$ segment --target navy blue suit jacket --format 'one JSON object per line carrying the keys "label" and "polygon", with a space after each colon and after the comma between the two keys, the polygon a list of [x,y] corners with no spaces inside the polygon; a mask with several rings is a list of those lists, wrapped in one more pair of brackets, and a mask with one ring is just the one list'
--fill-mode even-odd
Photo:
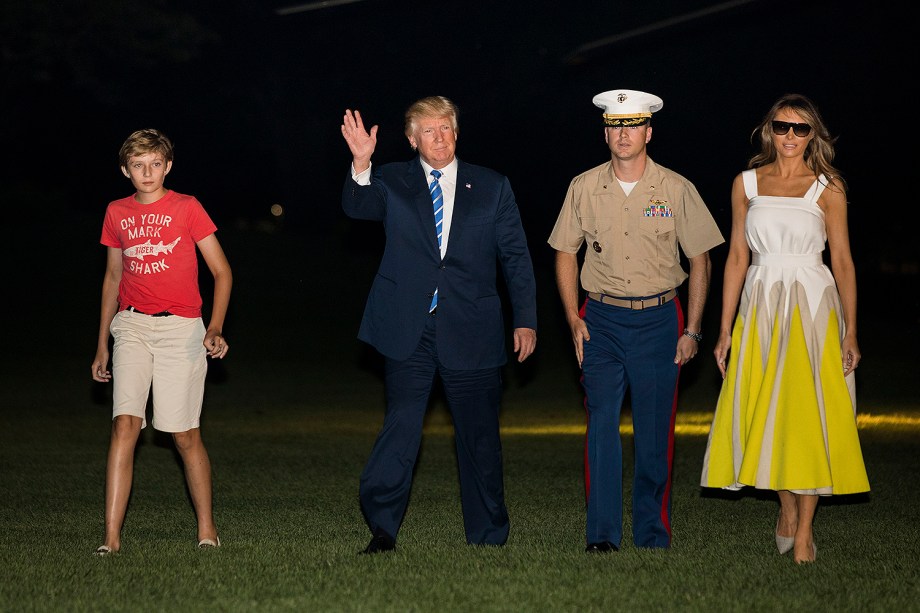
{"label": "navy blue suit jacket", "polygon": [[358,337],[391,359],[405,360],[415,351],[427,320],[432,294],[438,287],[437,346],[440,362],[449,369],[480,369],[500,366],[507,361],[502,307],[497,286],[497,271],[499,262],[510,298],[514,328],[537,328],[536,288],[533,270],[519,211],[508,179],[495,171],[458,160],[457,184],[447,251],[442,261],[438,245],[431,199],[420,158],[374,167],[370,185],[360,186],[348,174],[341,197],[344,211],[351,218],[382,221],[386,235],[385,251],[368,298]]}

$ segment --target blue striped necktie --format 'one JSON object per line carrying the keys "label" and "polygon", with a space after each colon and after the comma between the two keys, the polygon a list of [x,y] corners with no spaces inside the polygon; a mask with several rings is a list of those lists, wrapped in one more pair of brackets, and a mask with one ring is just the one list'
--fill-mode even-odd
{"label": "blue striped necktie", "polygon": [[[439,183],[439,179],[442,175],[441,171],[437,170],[432,170],[430,174],[434,177],[429,186],[429,190],[432,198],[434,212],[435,224],[439,250],[442,244],[443,226],[443,194]],[[438,300],[438,291],[436,287],[433,295],[429,310],[429,312],[433,312],[437,306]]]}

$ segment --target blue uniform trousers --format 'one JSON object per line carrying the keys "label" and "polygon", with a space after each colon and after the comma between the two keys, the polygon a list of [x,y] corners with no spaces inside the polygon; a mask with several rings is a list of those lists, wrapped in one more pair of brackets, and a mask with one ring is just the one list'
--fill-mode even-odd
{"label": "blue uniform trousers", "polygon": [[504,500],[501,443],[499,433],[499,417],[502,383],[499,367],[476,370],[453,370],[444,368],[438,359],[436,344],[436,315],[432,314],[429,319],[418,346],[413,355],[405,361],[386,359],[385,366],[387,408],[383,425],[361,477],[359,494],[362,510],[372,532],[382,531],[395,539],[405,514],[411,489],[413,473],[420,446],[424,419],[436,375],[440,375],[454,426],[465,533],[467,543],[498,545],[505,544],[509,531],[509,520]]}
{"label": "blue uniform trousers", "polygon": [[623,533],[623,486],[622,445],[619,430],[620,416],[625,394],[629,390],[633,424],[635,457],[632,504],[633,543],[638,547],[668,547],[670,543],[670,493],[674,424],[679,366],[674,363],[677,340],[683,328],[683,316],[679,301],[675,299],[663,305],[639,310],[609,305],[588,299],[584,317],[591,339],[584,344],[582,383],[585,391],[588,422],[586,441],[586,488],[587,508],[586,539],[588,543],[608,541],[619,547]]}

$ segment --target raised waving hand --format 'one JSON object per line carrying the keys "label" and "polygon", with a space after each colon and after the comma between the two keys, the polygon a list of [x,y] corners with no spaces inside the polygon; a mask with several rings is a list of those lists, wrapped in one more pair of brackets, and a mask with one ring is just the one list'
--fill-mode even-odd
{"label": "raised waving hand", "polygon": [[375,149],[377,140],[376,138],[378,125],[371,126],[369,133],[365,128],[360,112],[346,109],[341,128],[342,134],[353,156],[353,164],[355,172],[359,173],[367,169],[370,164],[370,159]]}

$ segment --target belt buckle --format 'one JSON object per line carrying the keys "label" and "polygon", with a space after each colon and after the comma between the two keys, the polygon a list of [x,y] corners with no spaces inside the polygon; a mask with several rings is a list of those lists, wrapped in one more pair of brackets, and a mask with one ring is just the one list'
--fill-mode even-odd
{"label": "belt buckle", "polygon": [[[644,299],[630,299],[630,310],[644,310],[645,306],[644,305]],[[638,306],[634,306],[637,304],[638,302]]]}

